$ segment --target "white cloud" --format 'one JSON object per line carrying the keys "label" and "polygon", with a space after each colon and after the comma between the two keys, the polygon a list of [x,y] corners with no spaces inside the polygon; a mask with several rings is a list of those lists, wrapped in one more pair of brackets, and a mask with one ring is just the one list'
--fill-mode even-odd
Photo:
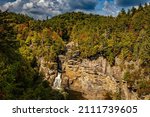
{"label": "white cloud", "polygon": [[31,2],[29,3],[27,3],[23,5],[23,9],[29,9],[33,8],[33,3]]}
{"label": "white cloud", "polygon": [[32,17],[37,18],[39,17],[41,20],[41,16],[43,16],[43,19],[47,17],[47,16],[51,17],[62,13],[73,11],[77,11],[93,12],[93,11],[95,8],[98,0],[17,0],[14,2],[8,2],[3,5],[0,5],[0,8],[2,11],[9,10],[14,12],[26,14]]}
{"label": "white cloud", "polygon": [[117,15],[120,10],[119,9],[118,7],[117,9],[117,5],[116,7],[115,2],[111,3],[106,0],[104,3],[104,8],[102,9],[105,13],[105,15],[113,15],[113,16]]}
{"label": "white cloud", "polygon": [[3,11],[5,11],[9,9],[12,9],[19,6],[22,1],[21,0],[17,0],[13,2],[9,2],[5,4],[2,6],[0,6],[0,9]]}
{"label": "white cloud", "polygon": [[37,2],[37,6],[42,7],[49,7],[51,5],[49,3],[51,2],[47,0],[48,1],[42,0],[41,0]]}

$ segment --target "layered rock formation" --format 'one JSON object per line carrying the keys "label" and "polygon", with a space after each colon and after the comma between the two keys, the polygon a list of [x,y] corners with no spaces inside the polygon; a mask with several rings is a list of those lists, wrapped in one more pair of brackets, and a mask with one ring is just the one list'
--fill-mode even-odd
{"label": "layered rock formation", "polygon": [[123,80],[124,73],[126,70],[125,68],[129,65],[131,64],[137,66],[138,63],[134,63],[125,62],[124,68],[122,69],[121,67],[122,63],[120,59],[116,58],[116,65],[112,67],[111,67],[109,63],[106,59],[101,56],[94,60],[82,59],[81,61],[78,57],[78,51],[73,51],[72,49],[74,45],[73,42],[72,42],[67,45],[67,47],[68,51],[64,57],[64,59],[61,55],[61,58],[63,58],[62,65],[64,74],[62,75],[63,79],[62,86],[65,88],[67,88],[74,91],[81,92],[83,97],[86,99],[137,99],[137,96],[135,92],[129,90],[128,87],[127,83]]}
{"label": "layered rock formation", "polygon": [[[130,72],[138,71],[139,69],[139,61],[131,61],[129,62],[125,61],[121,61],[121,59],[117,58],[115,58],[115,65],[111,66],[107,60],[104,57],[100,56],[97,58],[92,60],[86,59],[80,59],[78,50],[73,51],[73,47],[76,46],[73,42],[71,42],[65,47],[67,47],[67,51],[66,55],[59,55],[58,57],[61,63],[62,81],[62,88],[63,88],[70,92],[73,97],[70,98],[73,99],[139,99],[137,92],[136,87],[131,86],[124,80],[124,76],[127,71],[130,70]],[[41,59],[41,64],[40,71],[44,71],[45,79],[49,81],[51,85],[52,85],[56,76],[57,76],[58,70],[55,63],[46,63],[42,60]],[[48,67],[48,64],[53,67],[50,68],[44,67],[45,63]],[[77,92],[74,95],[73,92]]]}
{"label": "layered rock formation", "polygon": [[39,68],[39,72],[44,76],[44,80],[47,80],[50,84],[50,86],[53,86],[53,83],[58,73],[57,68],[57,63],[52,62],[48,61],[45,61],[44,58],[40,58],[42,59],[39,59],[39,66],[40,64]]}

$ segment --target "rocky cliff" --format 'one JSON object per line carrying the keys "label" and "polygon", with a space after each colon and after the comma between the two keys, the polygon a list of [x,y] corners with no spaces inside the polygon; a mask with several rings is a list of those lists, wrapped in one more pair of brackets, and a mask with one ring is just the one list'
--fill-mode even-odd
{"label": "rocky cliff", "polygon": [[52,87],[55,77],[56,79],[57,73],[58,75],[57,68],[57,63],[49,61],[45,61],[44,58],[40,58],[38,62],[39,64],[39,72],[44,76],[44,80],[47,80],[50,84]]}
{"label": "rocky cliff", "polygon": [[[140,99],[140,98],[137,92],[137,81],[132,82],[132,84],[125,79],[125,76],[128,71],[131,73],[135,73],[139,71],[140,69],[139,65],[140,61],[120,61],[122,60],[116,57],[115,60],[115,65],[111,66],[107,60],[103,57],[99,55],[100,56],[96,58],[91,60],[89,59],[80,59],[78,50],[73,51],[73,47],[76,46],[73,42],[71,42],[67,44],[67,51],[66,55],[59,55],[58,57],[61,63],[62,71],[62,87],[67,90],[70,94],[71,95],[71,99],[128,99]],[[46,63],[42,60],[41,59],[41,64],[40,71],[44,71],[45,79],[49,81],[51,85],[53,84],[54,80],[58,73],[57,68],[55,63]],[[44,63],[45,64],[50,64],[51,68],[44,67]],[[143,98],[149,99],[149,95],[145,95]],[[77,92],[74,95],[73,92]]]}

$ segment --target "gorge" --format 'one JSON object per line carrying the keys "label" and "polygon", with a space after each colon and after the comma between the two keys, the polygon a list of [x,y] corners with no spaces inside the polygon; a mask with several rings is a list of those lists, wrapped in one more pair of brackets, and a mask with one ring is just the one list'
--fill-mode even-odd
{"label": "gorge", "polygon": [[[128,84],[125,78],[125,75],[127,71],[129,71],[134,74],[140,70],[140,69],[139,65],[140,61],[133,61],[127,62],[129,61],[123,61],[119,58],[115,58],[115,65],[111,66],[107,60],[103,57],[100,55],[96,58],[92,60],[88,59],[82,59],[82,61],[79,57],[79,53],[77,50],[73,51],[74,46],[77,45],[73,42],[71,42],[66,45],[67,51],[65,55],[60,55],[58,56],[59,60],[58,65],[59,66],[55,73],[59,74],[54,76],[58,76],[54,78],[53,87],[57,89],[61,89],[59,88],[61,87],[72,95],[74,96],[73,99],[129,99],[139,99],[137,91],[137,88],[138,84],[131,84],[133,85]],[[148,95],[142,98],[147,99],[149,95]],[[61,69],[61,74],[60,71],[60,67]],[[49,79],[49,81],[51,80],[53,79]]]}
{"label": "gorge", "polygon": [[144,99],[150,99],[150,24],[150,5],[144,5],[146,6],[141,6],[137,9],[133,8],[126,12],[123,9],[116,17],[108,16],[103,16],[92,14],[87,14],[80,12],[71,12],[59,15],[47,20],[36,20],[25,15],[12,13],[7,11],[5,12],[0,11],[0,67],[0,99],[57,99],[76,99],[83,100],[81,99],[104,100],[108,99],[112,100],[133,99],[139,100]]}

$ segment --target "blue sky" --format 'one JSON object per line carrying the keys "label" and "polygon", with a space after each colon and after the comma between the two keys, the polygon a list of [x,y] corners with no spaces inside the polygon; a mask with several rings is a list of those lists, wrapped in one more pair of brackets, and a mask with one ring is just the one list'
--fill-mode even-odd
{"label": "blue sky", "polygon": [[87,13],[91,13],[105,15],[111,15],[116,16],[121,9],[123,8],[127,9],[132,7],[133,6],[138,6],[139,4],[143,4],[147,2],[150,2],[150,0],[0,0],[0,9],[3,11],[8,10],[14,12],[25,14],[26,14],[37,19],[45,19],[47,16],[52,17],[66,12],[77,11],[82,11]]}

